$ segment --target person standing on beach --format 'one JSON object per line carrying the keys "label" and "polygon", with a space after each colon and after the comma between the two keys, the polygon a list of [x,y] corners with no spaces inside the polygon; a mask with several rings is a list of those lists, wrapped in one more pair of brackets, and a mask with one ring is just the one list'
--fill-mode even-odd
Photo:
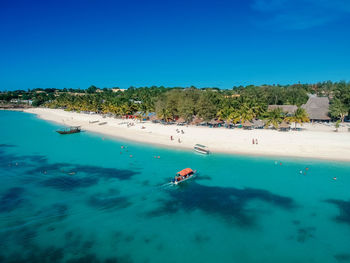
{"label": "person standing on beach", "polygon": [[258,144],[258,140],[256,138],[255,140],[255,144],[257,145]]}
{"label": "person standing on beach", "polygon": [[254,137],[252,140],[252,144],[255,144]]}

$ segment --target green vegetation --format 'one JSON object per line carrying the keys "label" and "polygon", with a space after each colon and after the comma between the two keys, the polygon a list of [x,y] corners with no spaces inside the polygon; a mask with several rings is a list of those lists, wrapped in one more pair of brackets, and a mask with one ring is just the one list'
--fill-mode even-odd
{"label": "green vegetation", "polygon": [[335,124],[335,125],[336,130],[335,130],[337,133],[340,126],[340,120],[337,120]]}
{"label": "green vegetation", "polygon": [[339,119],[343,122],[345,117],[349,112],[349,109],[347,105],[341,99],[337,98],[333,99],[332,103],[330,106],[330,113],[331,117]]}
{"label": "green vegetation", "polygon": [[[156,87],[142,87],[138,88],[132,87],[126,90],[99,88],[92,86],[85,90],[77,89],[65,89],[61,90],[49,89],[38,89],[25,91],[21,90],[0,93],[0,102],[7,103],[17,101],[22,102],[30,99],[33,106],[44,106],[52,108],[62,108],[68,111],[83,111],[96,112],[121,116],[129,114],[156,112],[158,118],[169,121],[181,118],[190,123],[195,118],[205,122],[214,119],[235,123],[249,121],[256,118],[266,120],[267,125],[272,125],[277,128],[283,120],[296,123],[301,123],[309,121],[306,112],[299,107],[308,100],[308,93],[329,97],[331,102],[330,115],[333,119],[344,121],[345,116],[349,114],[350,108],[350,83],[342,82],[328,82],[313,84],[278,85],[246,86],[234,87],[230,90],[222,90],[215,88],[208,88],[198,89],[194,87],[184,88],[178,87],[174,88]],[[298,105],[298,109],[293,116],[288,116],[279,109],[268,111],[267,107],[272,104],[281,105]]]}
{"label": "green vegetation", "polygon": [[306,111],[305,110],[305,109],[299,107],[292,116],[286,117],[286,119],[288,122],[295,123],[295,128],[297,124],[298,123],[302,125],[304,122],[308,122],[310,121]]}
{"label": "green vegetation", "polygon": [[266,121],[266,126],[273,125],[273,127],[277,129],[282,121],[287,118],[285,113],[283,112],[281,108],[277,108],[266,112],[265,119],[267,122]]}

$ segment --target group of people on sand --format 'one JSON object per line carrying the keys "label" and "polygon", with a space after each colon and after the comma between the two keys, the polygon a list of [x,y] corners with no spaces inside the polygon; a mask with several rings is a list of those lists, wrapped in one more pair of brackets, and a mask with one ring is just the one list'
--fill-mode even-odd
{"label": "group of people on sand", "polygon": [[[176,129],[176,132],[179,133],[184,134],[184,131],[182,130]],[[172,142],[174,139],[174,138],[171,134],[170,139]],[[179,137],[178,139],[178,143],[181,143],[182,141]]]}
{"label": "group of people on sand", "polygon": [[178,129],[176,129],[177,134],[178,133],[182,132],[180,133],[183,134],[184,134],[184,132],[181,128],[181,131]]}
{"label": "group of people on sand", "polygon": [[[174,139],[174,137],[172,136],[170,136],[170,140],[173,141]],[[182,142],[180,138],[178,138],[178,143],[181,143]]]}
{"label": "group of people on sand", "polygon": [[254,137],[252,140],[252,144],[256,144],[257,145],[258,144],[258,140],[256,138],[254,139]]}

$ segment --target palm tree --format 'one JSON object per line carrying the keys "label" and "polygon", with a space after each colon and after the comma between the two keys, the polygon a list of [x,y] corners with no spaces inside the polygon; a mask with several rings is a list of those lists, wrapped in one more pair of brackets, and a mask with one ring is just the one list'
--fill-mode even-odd
{"label": "palm tree", "polygon": [[123,104],[120,108],[119,106],[119,113],[120,115],[125,116],[125,115],[130,114],[130,109],[127,104]]}
{"label": "palm tree", "polygon": [[232,108],[226,106],[222,106],[224,107],[220,109],[217,113],[217,118],[220,120],[226,121],[230,119],[231,118],[229,118],[232,112],[233,112]]}
{"label": "palm tree", "polygon": [[336,98],[332,101],[332,102],[330,106],[330,115],[335,118],[338,118],[342,121],[340,122],[344,122],[345,117],[347,114],[349,110],[346,106],[340,99]]}
{"label": "palm tree", "polygon": [[295,129],[298,122],[301,126],[304,122],[309,122],[310,120],[307,113],[305,109],[299,107],[292,116],[288,117],[286,117],[286,120],[290,122],[294,122],[295,124]]}
{"label": "palm tree", "polygon": [[104,102],[101,106],[101,110],[103,114],[106,114],[111,112],[111,104],[107,102],[105,104]]}
{"label": "palm tree", "polygon": [[159,117],[159,118],[164,120],[164,121],[168,122],[169,119],[171,119],[172,115],[170,111],[167,109],[165,108],[163,109],[159,112],[157,113],[157,117]]}
{"label": "palm tree", "polygon": [[241,116],[239,111],[237,110],[233,110],[229,116],[228,119],[234,123],[235,124],[236,124],[241,120]]}
{"label": "palm tree", "polygon": [[285,119],[285,114],[281,108],[276,108],[270,111],[266,112],[265,117],[266,121],[266,127],[267,127],[272,124],[276,130],[278,128],[280,123]]}
{"label": "palm tree", "polygon": [[240,116],[240,120],[242,124],[246,121],[251,121],[254,117],[255,119],[256,115],[253,108],[248,105],[249,104],[243,103],[240,108],[239,111]]}

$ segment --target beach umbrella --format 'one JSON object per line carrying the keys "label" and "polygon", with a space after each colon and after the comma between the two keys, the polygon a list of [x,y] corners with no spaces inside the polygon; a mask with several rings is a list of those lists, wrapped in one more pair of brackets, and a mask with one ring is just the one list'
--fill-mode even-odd
{"label": "beach umbrella", "polygon": [[253,120],[253,125],[255,128],[259,128],[264,127],[265,123],[261,120]]}
{"label": "beach umbrella", "polygon": [[247,120],[243,123],[243,127],[251,127],[252,125],[253,124],[249,121]]}
{"label": "beach umbrella", "polygon": [[280,125],[279,128],[285,129],[289,129],[290,127],[290,126],[287,122],[283,121]]}
{"label": "beach umbrella", "polygon": [[202,119],[197,117],[196,115],[193,119],[193,121],[191,123],[192,125],[196,125],[201,123],[202,121]]}
{"label": "beach umbrella", "polygon": [[177,119],[176,122],[177,123],[184,123],[185,121],[185,119],[181,117]]}
{"label": "beach umbrella", "polygon": [[247,120],[242,124],[244,130],[245,129],[252,129],[253,124],[249,121]]}
{"label": "beach umbrella", "polygon": [[153,120],[157,120],[158,119],[156,115],[153,115],[148,118],[152,121]]}

